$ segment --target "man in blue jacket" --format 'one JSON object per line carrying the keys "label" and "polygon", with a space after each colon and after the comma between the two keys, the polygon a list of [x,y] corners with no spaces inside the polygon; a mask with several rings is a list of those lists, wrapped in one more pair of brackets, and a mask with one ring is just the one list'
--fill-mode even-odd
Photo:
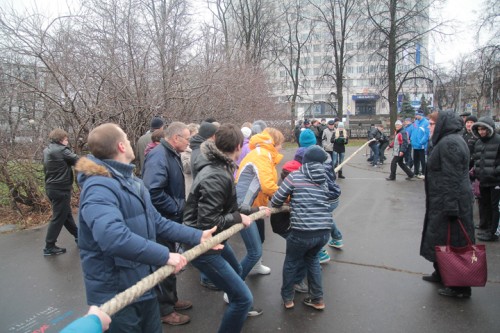
{"label": "man in blue jacket", "polygon": [[[75,168],[79,172],[78,179],[81,189],[79,218],[80,224],[78,241],[88,304],[101,305],[155,271],[157,267],[167,264],[175,266],[176,273],[187,264],[186,259],[180,254],[171,252],[168,248],[156,242],[156,237],[194,245],[211,237],[215,229],[202,231],[187,227],[162,217],[152,204],[149,194],[141,180],[133,175],[134,164],[130,164],[135,158],[134,153],[126,134],[115,124],[108,123],[99,126],[90,132],[88,139],[88,145],[92,155],[80,159]],[[159,308],[155,293],[149,290],[134,302],[118,312],[113,317],[109,332],[162,332]]]}
{"label": "man in blue jacket", "polygon": [[427,147],[430,135],[429,126],[429,121],[425,118],[423,113],[417,112],[415,115],[415,120],[411,126],[412,128],[410,132],[410,142],[413,149],[413,153],[414,173],[416,178],[422,179],[424,178],[426,163],[426,158],[425,154]]}
{"label": "man in blue jacket", "polygon": [[[163,217],[182,224],[185,201],[185,181],[180,153],[184,152],[189,147],[190,133],[188,126],[181,122],[173,122],[166,128],[164,136],[159,145],[149,152],[146,157],[142,174],[144,183],[150,194],[153,205]],[[186,310],[192,307],[192,302],[178,299],[175,275],[171,275],[159,284],[157,290],[157,295],[160,306],[161,317],[163,322],[172,325],[180,325],[188,323],[190,319],[188,315],[176,312],[180,310]],[[171,251],[175,252],[175,242],[159,239],[160,244],[167,246]]]}

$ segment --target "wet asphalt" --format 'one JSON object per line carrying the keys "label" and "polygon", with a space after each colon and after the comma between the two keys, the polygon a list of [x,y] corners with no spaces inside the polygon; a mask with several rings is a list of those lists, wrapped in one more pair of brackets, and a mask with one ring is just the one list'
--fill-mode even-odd
{"label": "wet asphalt", "polygon": [[[487,243],[488,267],[488,282],[485,288],[473,288],[471,299],[454,299],[437,295],[438,285],[422,281],[422,275],[432,272],[432,265],[418,255],[425,207],[424,181],[406,181],[403,173],[399,169],[396,182],[388,182],[389,164],[373,169],[367,164],[364,149],[344,169],[345,179],[339,181],[342,191],[339,207],[333,213],[337,224],[343,234],[345,247],[341,250],[328,249],[333,260],[322,266],[326,309],[318,311],[301,304],[304,294],[296,294],[294,310],[285,310],[280,299],[281,274],[286,242],[273,232],[267,223],[263,262],[273,270],[270,275],[248,276],[247,282],[253,292],[255,306],[264,309],[263,315],[247,319],[243,331],[248,332],[447,332],[500,332],[500,242]],[[85,313],[87,308],[78,251],[73,239],[64,229],[57,243],[69,250],[66,254],[48,258],[42,255],[46,226],[39,228],[0,235],[0,332],[57,332],[72,320]],[[191,322],[182,326],[164,326],[164,332],[216,332],[225,307],[222,292],[210,291],[199,285],[199,272],[189,265],[178,277],[178,292],[181,299],[191,300],[195,306],[183,313],[191,315]],[[236,235],[229,241],[241,258],[245,250],[240,237]],[[294,149],[285,149],[285,161],[293,157]],[[356,149],[349,147],[346,156]]]}

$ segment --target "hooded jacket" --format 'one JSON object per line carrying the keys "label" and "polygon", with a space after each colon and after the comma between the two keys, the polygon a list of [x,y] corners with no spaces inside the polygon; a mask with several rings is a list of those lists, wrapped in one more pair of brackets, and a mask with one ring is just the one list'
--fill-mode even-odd
{"label": "hooded jacket", "polygon": [[161,215],[167,218],[180,222],[182,221],[182,214],[185,202],[185,182],[182,164],[180,156],[169,143],[162,138],[159,145],[149,152],[144,163],[143,172],[143,180],[150,193],[153,204]]}
{"label": "hooded jacket", "polygon": [[426,208],[420,251],[420,255],[432,262],[436,262],[435,251],[435,245],[445,245],[447,240],[448,223],[451,219],[451,246],[465,246],[466,242],[459,225],[455,222],[458,216],[462,222],[470,238],[474,242],[474,229],[472,213],[473,198],[468,169],[469,153],[467,146],[461,135],[462,125],[462,120],[451,111],[439,112],[439,116],[431,139],[433,148],[430,153],[427,161],[425,178]]}
{"label": "hooded jacket", "polygon": [[395,136],[393,141],[390,145],[391,148],[393,148],[393,156],[398,156],[401,152],[405,155],[406,154],[409,147],[408,136],[403,126],[398,130],[396,130]]}
{"label": "hooded jacket", "polygon": [[266,131],[251,137],[249,144],[251,150],[241,162],[236,178],[236,190],[238,201],[238,205],[247,205],[256,207],[263,206],[267,206],[269,199],[278,190],[278,175],[276,169],[276,165],[282,160],[283,155],[278,153],[274,145],[272,137]]}
{"label": "hooded jacket", "polygon": [[258,211],[247,206],[239,208],[237,202],[233,176],[235,167],[235,163],[219,150],[212,141],[206,141],[201,146],[200,150],[204,157],[204,163],[199,165],[198,176],[194,181],[189,194],[184,212],[184,219],[183,223],[196,229],[205,230],[217,226],[217,233],[221,232],[242,221],[240,213],[247,214]]}
{"label": "hooded jacket", "polygon": [[[500,185],[500,156],[499,152],[500,146],[500,135],[495,132],[495,125],[493,119],[490,117],[481,117],[477,122],[473,124],[471,129],[473,133],[478,139],[475,144],[473,157],[474,161],[474,172],[475,176],[480,182],[480,186],[484,187],[488,187]],[[478,127],[483,127],[487,129],[488,133],[486,137],[481,137],[478,132]]]}
{"label": "hooded jacket", "polygon": [[[78,241],[88,304],[93,305],[101,305],[119,293],[125,290],[156,270],[157,266],[165,265],[170,257],[168,248],[155,242],[157,236],[172,241],[183,242],[195,245],[199,243],[202,235],[201,231],[184,226],[162,217],[153,206],[148,192],[141,180],[132,174],[133,165],[122,165],[129,168],[127,175],[110,166],[111,164],[90,156],[79,159],[75,169],[79,172],[78,181],[81,187],[79,218]],[[155,294],[151,289],[136,301],[140,301],[156,298]]]}
{"label": "hooded jacket", "polygon": [[190,147],[192,151],[191,152],[190,163],[193,179],[195,179],[197,174],[197,170],[199,169],[199,165],[201,165],[205,164],[204,158],[201,154],[200,147],[202,143],[206,141],[206,139],[200,135],[196,133],[190,140]]}
{"label": "hooded jacket", "polygon": [[330,231],[332,227],[333,221],[331,213],[329,209],[330,202],[333,198],[332,192],[328,190],[327,177],[323,164],[316,162],[303,164],[298,171],[290,173],[283,181],[278,190],[271,199],[271,203],[273,207],[281,207],[290,195],[291,199],[290,205],[291,209],[291,230],[313,232],[324,231]]}
{"label": "hooded jacket", "polygon": [[72,168],[78,160],[78,156],[72,152],[70,148],[60,143],[55,142],[51,142],[48,147],[43,150],[43,164],[45,176],[45,188],[47,189],[66,190],[68,191],[72,189],[74,177]]}

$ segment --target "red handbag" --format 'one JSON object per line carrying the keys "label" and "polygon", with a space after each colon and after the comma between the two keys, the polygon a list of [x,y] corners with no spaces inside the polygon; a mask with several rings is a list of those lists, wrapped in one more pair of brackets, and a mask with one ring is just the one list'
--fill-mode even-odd
{"label": "red handbag", "polygon": [[448,222],[448,228],[447,245],[443,246],[435,246],[436,259],[440,275],[445,286],[452,287],[485,286],[487,279],[487,266],[485,245],[473,245],[460,219],[456,221],[459,223],[461,229],[467,240],[468,245],[464,247],[456,247],[450,246],[451,231],[450,222]]}

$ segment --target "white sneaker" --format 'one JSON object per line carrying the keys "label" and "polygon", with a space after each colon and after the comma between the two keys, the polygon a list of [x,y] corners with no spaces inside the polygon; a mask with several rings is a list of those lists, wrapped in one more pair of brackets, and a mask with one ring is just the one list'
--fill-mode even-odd
{"label": "white sneaker", "polygon": [[262,260],[259,260],[252,269],[250,273],[253,274],[269,275],[271,273],[271,269],[269,267],[265,266],[262,264]]}
{"label": "white sneaker", "polygon": [[224,293],[223,298],[226,303],[229,304],[229,301],[227,293]]}
{"label": "white sneaker", "polygon": [[425,176],[421,174],[419,174],[415,176],[416,178],[421,179],[425,179]]}

